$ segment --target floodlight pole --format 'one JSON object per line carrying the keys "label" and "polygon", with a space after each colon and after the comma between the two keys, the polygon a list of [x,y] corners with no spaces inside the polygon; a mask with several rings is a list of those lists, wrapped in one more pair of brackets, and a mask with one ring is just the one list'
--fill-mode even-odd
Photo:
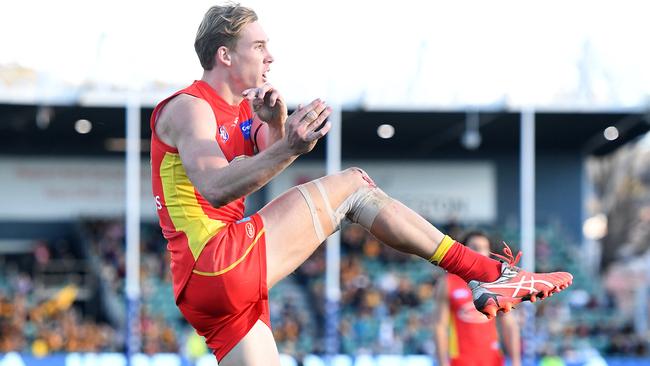
{"label": "floodlight pole", "polygon": [[[327,239],[326,250],[326,281],[325,285],[326,297],[326,306],[325,310],[326,314],[326,353],[328,356],[328,363],[331,364],[333,356],[338,353],[340,341],[338,332],[339,322],[339,303],[341,294],[340,287],[340,231],[337,231]],[[329,120],[332,126],[326,138],[326,171],[327,175],[336,173],[341,170],[341,149],[342,111],[340,106],[334,106],[331,114]]]}
{"label": "floodlight pole", "polygon": [[[529,271],[534,271],[535,255],[535,152],[535,113],[534,109],[530,107],[522,108],[521,114],[520,131],[520,201],[521,249],[523,253],[522,260],[522,268]],[[536,364],[535,359],[536,346],[534,341],[535,329],[535,309],[531,304],[527,304],[525,313],[527,320],[523,330],[526,341],[526,346],[524,350],[523,364],[527,366],[532,366]]]}
{"label": "floodlight pole", "polygon": [[139,95],[135,92],[129,92],[126,108],[126,286],[125,290],[127,299],[127,318],[126,339],[127,363],[130,364],[131,357],[135,354],[140,352],[141,346],[140,321],[140,200],[141,145],[140,117],[140,102]]}
{"label": "floodlight pole", "polygon": [[521,119],[520,172],[521,198],[520,202],[521,218],[521,246],[523,253],[522,264],[522,268],[529,271],[534,271],[535,253],[535,165],[536,161],[535,156],[535,111],[531,108],[526,108],[522,110]]}

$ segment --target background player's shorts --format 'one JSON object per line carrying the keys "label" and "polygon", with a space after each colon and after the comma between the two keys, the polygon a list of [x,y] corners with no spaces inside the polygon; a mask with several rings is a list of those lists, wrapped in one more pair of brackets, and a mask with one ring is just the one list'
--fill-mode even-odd
{"label": "background player's shorts", "polygon": [[249,217],[228,225],[210,240],[197,259],[193,272],[178,301],[179,309],[188,321],[206,341],[219,362],[242,339],[260,318],[270,327],[270,321],[268,305],[268,291],[266,281],[266,248],[263,222],[259,214]]}
{"label": "background player's shorts", "polygon": [[470,354],[462,355],[456,358],[452,358],[450,361],[450,366],[502,366],[506,363],[503,356],[500,352],[490,351],[485,351],[477,350],[475,354]]}

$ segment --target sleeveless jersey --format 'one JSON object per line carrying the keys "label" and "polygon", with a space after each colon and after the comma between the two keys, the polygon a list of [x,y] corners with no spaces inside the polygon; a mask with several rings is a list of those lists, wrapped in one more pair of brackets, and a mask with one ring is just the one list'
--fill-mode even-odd
{"label": "sleeveless jersey", "polygon": [[456,360],[470,361],[462,364],[488,364],[492,366],[492,362],[480,362],[480,360],[491,360],[500,355],[498,337],[495,320],[490,320],[484,315],[477,311],[473,303],[472,293],[466,282],[456,275],[447,274],[447,284],[449,304],[449,326],[449,356],[452,361]]}
{"label": "sleeveless jersey", "polygon": [[171,267],[174,294],[177,301],[191,274],[196,260],[208,241],[220,232],[228,223],[238,221],[244,217],[244,196],[220,208],[213,208],[197,190],[187,176],[177,149],[166,144],[159,139],[155,131],[156,120],[162,109],[172,98],[180,94],[187,94],[204,100],[209,103],[216,119],[217,135],[211,137],[217,141],[223,153],[229,162],[239,156],[252,156],[255,150],[251,135],[253,116],[247,100],[234,107],[225,102],[205,81],[196,81],[189,86],[175,93],[158,104],[153,111],[150,122],[152,132],[151,149],[152,187],[160,225],[164,236],[168,241],[167,248],[171,255]]}

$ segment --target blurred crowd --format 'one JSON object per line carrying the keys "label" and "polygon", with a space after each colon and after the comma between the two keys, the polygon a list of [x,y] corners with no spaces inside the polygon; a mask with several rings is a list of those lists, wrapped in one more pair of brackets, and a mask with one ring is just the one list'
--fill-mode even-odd
{"label": "blurred crowd", "polygon": [[[355,354],[362,353],[431,354],[434,350],[432,334],[433,324],[433,294],[435,283],[441,272],[426,262],[404,254],[383,245],[358,225],[350,225],[343,228],[342,237],[340,324],[339,331],[341,337],[340,352]],[[312,303],[310,309],[315,309],[317,322],[316,329],[324,329],[327,318],[324,284],[325,260],[324,247],[321,247],[305,264],[298,269],[295,280],[302,284],[310,296]],[[287,346],[280,336],[279,346],[282,350]],[[282,332],[283,324],[278,324],[277,332]],[[322,332],[316,335],[322,340],[325,336]],[[298,351],[309,352],[313,350],[304,349]],[[320,345],[324,342],[313,342]],[[319,353],[324,349],[316,349]]]}
{"label": "blurred crowd", "polygon": [[0,353],[16,351],[42,356],[53,352],[112,351],[120,349],[123,338],[114,328],[107,324],[87,316],[83,313],[83,309],[73,304],[77,294],[77,289],[74,285],[62,286],[56,291],[52,291],[34,278],[38,268],[46,265],[53,260],[69,260],[74,258],[70,247],[70,243],[64,240],[58,240],[52,243],[41,241],[35,242],[31,253],[20,253],[0,256]]}
{"label": "blurred crowd", "polygon": [[[141,229],[140,258],[141,264],[140,268],[141,288],[141,323],[140,332],[142,336],[142,351],[148,354],[171,352],[175,353],[179,351],[178,331],[182,328],[182,319],[176,310],[171,291],[171,274],[169,270],[169,260],[165,242],[156,225],[144,225]],[[125,228],[123,222],[111,220],[95,220],[84,222],[82,226],[83,237],[89,242],[89,256],[99,260],[100,268],[99,274],[102,282],[109,286],[103,295],[123,300],[125,295],[126,260],[125,241]]]}
{"label": "blurred crowd", "polygon": [[[382,244],[358,225],[345,225],[342,231],[341,294],[338,352],[350,354],[434,354],[433,330],[434,290],[442,271],[415,257],[400,253]],[[124,351],[124,327],[111,321],[110,308],[91,316],[64,289],[54,294],[39,293],[33,277],[33,267],[50,257],[55,243],[35,245],[33,253],[25,254],[20,266],[3,264],[0,270],[0,328],[0,353],[15,350],[41,355],[62,351]],[[537,243],[537,266],[552,271],[559,262],[577,275],[572,289],[536,306],[537,328],[534,336],[528,339],[539,355],[570,357],[572,353],[588,348],[606,355],[649,356],[647,339],[635,331],[633,317],[621,312],[617,304],[601,284],[588,274],[580,274],[578,249],[566,242],[558,244],[561,235],[550,229],[542,230]],[[331,311],[324,297],[325,255],[323,246],[294,273],[270,291],[273,331],[280,351],[298,357],[310,353],[326,353],[326,326]],[[202,341],[186,323],[174,305],[166,244],[155,225],[144,225],[142,232],[141,276],[142,286],[141,330],[144,353],[181,352],[193,358],[208,352]],[[124,225],[119,221],[94,221],[84,222],[80,227],[82,240],[87,250],[84,255],[97,260],[98,296],[113,297],[123,307],[125,272]],[[444,229],[455,237],[462,238],[462,228],[453,225]],[[500,232],[501,239],[516,235]],[[0,260],[16,262],[0,256]]]}

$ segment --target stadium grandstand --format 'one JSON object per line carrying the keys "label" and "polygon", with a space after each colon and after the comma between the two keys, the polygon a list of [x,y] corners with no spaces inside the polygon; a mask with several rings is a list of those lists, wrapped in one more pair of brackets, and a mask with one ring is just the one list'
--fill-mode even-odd
{"label": "stadium grandstand", "polygon": [[[612,45],[595,19],[585,23],[582,36],[548,35],[557,44],[520,56],[510,51],[517,38],[492,45],[497,49],[482,66],[449,57],[456,52],[462,59],[479,58],[490,52],[480,42],[500,36],[504,29],[491,30],[483,37],[458,30],[453,40],[439,40],[424,28],[423,12],[435,11],[456,18],[462,14],[462,5],[409,5],[420,9],[412,40],[404,41],[402,53],[413,54],[412,60],[364,67],[357,54],[351,62],[356,74],[337,61],[310,86],[291,72],[312,73],[288,45],[310,37],[273,24],[289,16],[309,12],[314,4],[279,10],[261,1],[252,1],[277,47],[278,81],[291,108],[318,94],[334,101],[336,130],[262,189],[247,198],[247,212],[252,213],[289,188],[326,174],[334,167],[362,166],[379,186],[456,239],[477,228],[489,234],[497,253],[505,241],[515,252],[525,249],[539,271],[567,270],[575,276],[571,288],[535,306],[523,306],[512,312],[519,323],[532,319],[521,331],[525,365],[650,365],[650,81],[647,67],[615,63],[604,54],[611,50],[650,65],[650,54]],[[211,2],[161,10],[160,17],[169,21],[184,16],[182,37],[154,25],[139,34],[135,25],[152,10],[137,4],[124,22],[134,40],[111,24],[85,24],[90,33],[73,41],[91,44],[78,59],[70,47],[45,45],[57,61],[73,60],[68,68],[45,67],[11,41],[0,57],[0,312],[0,366],[183,365],[217,365],[203,338],[185,321],[174,301],[167,245],[158,224],[151,187],[149,119],[155,103],[199,75],[191,46],[198,21]],[[323,245],[301,266],[269,292],[271,320],[283,366],[350,365],[437,365],[434,329],[435,293],[445,272],[413,256],[403,254],[384,245],[358,225],[346,222],[338,235]],[[155,67],[126,65],[118,53],[127,52],[139,61],[159,40],[139,49],[133,43],[165,37],[188,57],[162,61]],[[645,6],[637,5],[628,15],[637,20],[612,31],[622,39],[642,39],[633,24],[642,23]],[[103,9],[114,16],[121,12],[101,4],[77,3],[91,19]],[[595,18],[619,14],[626,5],[594,6]],[[368,27],[393,43],[395,36],[379,23],[368,19]],[[173,61],[195,73],[162,76]],[[385,67],[412,71],[386,76],[383,84],[370,74],[388,72]],[[31,1],[15,5],[16,19],[26,19]],[[529,72],[537,90],[520,82],[505,83]],[[475,5],[500,20],[505,8]],[[392,15],[388,3],[377,7],[379,20]],[[374,39],[360,49],[368,55],[371,47],[386,47]],[[559,29],[568,33],[574,23],[561,19]],[[451,20],[440,19],[434,30],[448,29]],[[341,42],[346,33],[337,31],[327,42]],[[579,17],[585,9],[571,5],[568,14]],[[68,23],[57,37],[65,37],[75,30]],[[520,57],[531,62],[531,69],[518,68]],[[333,17],[343,1],[323,11]],[[315,60],[313,66],[328,69],[325,60]],[[472,16],[477,27],[492,23]],[[353,52],[354,48],[343,41],[342,51]],[[460,42],[470,42],[469,50],[459,50]],[[445,57],[439,61],[433,56],[438,48]],[[406,20],[395,20],[395,27],[404,27]],[[52,22],[38,15],[44,27]],[[501,65],[492,58],[510,59]],[[0,31],[10,36],[7,24]],[[330,28],[323,19],[315,23]]]}

